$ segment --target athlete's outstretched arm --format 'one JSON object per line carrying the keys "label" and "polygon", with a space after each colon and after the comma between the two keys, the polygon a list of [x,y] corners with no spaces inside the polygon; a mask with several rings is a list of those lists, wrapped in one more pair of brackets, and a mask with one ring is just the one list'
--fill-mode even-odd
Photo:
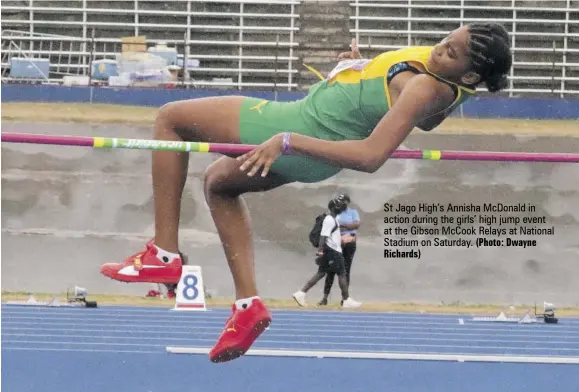
{"label": "athlete's outstretched arm", "polygon": [[[340,167],[366,172],[374,172],[380,168],[389,157],[399,146],[418,123],[424,119],[449,106],[453,98],[451,89],[428,75],[417,75],[409,81],[393,106],[377,125],[370,136],[364,140],[328,141],[292,133],[290,140],[292,153],[319,159]],[[238,158],[243,164],[239,167],[253,177],[263,166],[262,176],[266,176],[271,165],[280,154],[283,143],[283,134],[279,134],[270,139],[251,152]]]}

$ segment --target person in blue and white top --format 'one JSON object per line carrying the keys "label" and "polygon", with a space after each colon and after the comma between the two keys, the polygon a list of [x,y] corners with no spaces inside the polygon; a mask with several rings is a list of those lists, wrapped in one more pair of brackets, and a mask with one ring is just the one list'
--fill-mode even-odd
{"label": "person in blue and white top", "polygon": [[341,195],[329,201],[328,206],[329,213],[325,216],[322,224],[316,259],[316,263],[319,267],[318,270],[310,280],[305,284],[303,288],[293,294],[294,300],[301,306],[306,307],[306,293],[322,279],[327,274],[338,275],[338,281],[342,294],[341,307],[346,308],[356,308],[361,306],[361,303],[354,300],[350,297],[349,293],[344,260],[342,253],[342,239],[339,222],[336,218],[340,213],[346,209],[346,204]]}
{"label": "person in blue and white top", "polygon": [[[356,251],[356,243],[357,233],[360,226],[360,217],[358,211],[350,206],[351,200],[348,194],[340,194],[338,197],[346,202],[346,209],[336,216],[340,226],[342,251],[346,273],[346,278],[348,286],[350,285],[350,275],[351,267]],[[328,304],[328,298],[334,281],[335,273],[327,273],[325,281],[323,299],[317,304],[323,306]]]}

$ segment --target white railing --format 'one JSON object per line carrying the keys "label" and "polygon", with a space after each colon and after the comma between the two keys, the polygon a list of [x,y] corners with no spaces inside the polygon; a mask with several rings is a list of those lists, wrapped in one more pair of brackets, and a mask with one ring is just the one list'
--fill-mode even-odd
{"label": "white railing", "polygon": [[[114,58],[121,48],[121,37],[145,35],[149,46],[162,42],[175,47],[181,57],[198,60],[200,66],[188,68],[185,73],[183,84],[194,87],[219,86],[239,88],[252,87],[294,90],[298,87],[295,81],[297,57],[295,51],[298,45],[295,39],[297,20],[296,6],[300,4],[300,0],[222,0],[198,1],[123,0],[105,3],[107,8],[102,8],[100,1],[80,0],[61,2],[65,6],[44,6],[41,1],[2,1],[2,38],[7,40],[6,30],[12,30],[9,35],[18,47],[32,57],[50,58],[52,81],[62,74],[88,75],[90,59]],[[6,70],[7,64],[3,55],[2,67]]]}
{"label": "white railing", "polygon": [[[115,57],[121,50],[121,36],[146,36],[149,47],[162,42],[177,48],[180,58],[199,60],[199,66],[187,68],[182,84],[193,87],[222,86],[233,88],[247,88],[295,90],[299,87],[296,81],[299,68],[296,34],[299,30],[297,8],[301,0],[123,0],[103,2],[98,0],[74,0],[47,4],[41,0],[2,1],[2,74],[5,81],[10,53],[20,53],[27,57],[46,58],[50,60],[50,81],[56,82],[64,75],[89,75],[91,61]],[[351,34],[357,38],[362,49],[369,55],[410,45],[428,45],[436,43],[451,30],[469,22],[489,20],[503,23],[510,33],[515,63],[509,76],[510,85],[507,91],[510,96],[543,93],[565,97],[579,94],[579,0],[537,1],[510,0],[496,3],[489,0],[481,14],[481,1],[461,0],[448,0],[443,4],[413,0],[395,0],[371,1],[351,0]],[[8,38],[12,44],[4,44]]]}
{"label": "white railing", "polygon": [[409,0],[387,1],[366,1],[356,0],[350,2],[352,12],[350,32],[357,38],[360,48],[369,51],[368,55],[373,55],[385,50],[392,50],[411,45],[433,45],[454,29],[467,23],[484,21],[501,23],[509,30],[513,55],[513,67],[509,76],[509,87],[506,91],[510,96],[543,93],[556,95],[563,97],[579,94],[579,0],[569,0],[530,2],[511,0],[509,5],[502,5],[507,2],[494,3],[490,1],[482,7],[480,1],[462,0],[447,1],[444,5]]}

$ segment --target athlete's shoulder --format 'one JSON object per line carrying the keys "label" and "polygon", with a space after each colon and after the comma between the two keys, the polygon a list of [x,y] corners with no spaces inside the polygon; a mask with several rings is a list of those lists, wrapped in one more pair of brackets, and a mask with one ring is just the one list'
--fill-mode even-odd
{"label": "athlete's shoulder", "polygon": [[382,52],[372,59],[372,62],[376,64],[392,64],[411,61],[422,63],[426,63],[434,47],[426,46],[410,46],[394,50]]}
{"label": "athlete's shoulder", "polygon": [[436,78],[432,75],[428,73],[421,73],[411,78],[406,84],[402,90],[411,91],[416,94],[425,96],[429,95],[433,98],[437,97],[441,92],[446,90],[446,85],[442,83]]}
{"label": "athlete's shoulder", "polygon": [[410,55],[425,54],[429,54],[433,50],[434,46],[408,46],[401,48],[387,51],[383,52],[376,56],[377,57],[385,55]]}

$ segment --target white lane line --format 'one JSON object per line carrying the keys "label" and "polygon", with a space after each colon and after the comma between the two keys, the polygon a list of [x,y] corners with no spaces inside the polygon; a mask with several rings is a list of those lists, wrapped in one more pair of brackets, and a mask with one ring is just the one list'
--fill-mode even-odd
{"label": "white lane line", "polygon": [[[532,327],[533,324],[510,326],[510,327],[503,324],[486,328],[477,323],[476,326],[458,326],[456,323],[450,324],[455,326],[441,327],[399,326],[390,326],[385,324],[380,326],[366,326],[362,324],[357,325],[348,329],[347,325],[340,326],[335,323],[328,324],[310,323],[305,322],[298,324],[279,322],[274,321],[271,326],[282,325],[285,327],[297,327],[304,326],[296,330],[313,330],[318,328],[328,331],[351,332],[360,333],[367,332],[378,333],[386,329],[394,331],[395,330],[408,331],[414,330],[429,333],[430,331],[481,332],[487,331],[495,334],[515,332],[520,333],[526,331],[530,337],[536,336],[538,332],[546,333],[550,336],[562,335],[566,337],[569,336],[575,336],[579,337],[579,329],[575,328],[561,328],[561,326],[549,327],[542,328]],[[85,326],[89,325],[94,326],[124,326],[132,328],[134,325],[140,323],[136,319],[120,322],[119,320],[108,318],[104,321],[116,321],[113,323],[101,323],[86,319],[84,320],[78,320],[74,319],[68,322],[22,321],[7,320],[3,316],[2,325],[42,325],[55,326],[59,325],[68,326]],[[189,320],[176,323],[176,321],[152,323],[148,322],[146,325],[151,328],[163,328],[169,326],[173,329],[178,328],[193,328],[214,327],[219,328],[223,327],[225,319],[219,321]],[[57,317],[56,320],[62,320]]]}
{"label": "white lane line", "polygon": [[[491,333],[485,334],[460,332],[462,333],[432,332],[409,332],[404,330],[400,332],[384,331],[380,334],[363,334],[358,333],[351,335],[346,334],[350,330],[345,330],[337,327],[335,330],[341,332],[340,337],[346,339],[379,339],[388,338],[403,339],[407,338],[418,339],[422,339],[416,336],[425,335],[427,340],[446,340],[450,336],[455,338],[463,336],[468,338],[475,337],[480,338],[489,337],[489,340],[505,340],[515,342],[514,338],[528,338],[519,342],[535,341],[537,339],[552,339],[554,335],[528,334],[501,334]],[[1,331],[27,331],[50,332],[68,332],[119,333],[126,334],[128,328],[47,328],[43,325],[36,327],[24,327],[19,326],[3,326]],[[148,326],[135,326],[130,329],[136,331],[145,331],[140,335],[145,336],[149,334],[177,335],[206,334],[212,334],[220,330],[219,328],[200,326],[195,328],[188,328],[183,331],[166,330],[160,331],[154,331]],[[301,337],[334,337],[337,335],[321,335],[317,332],[312,333],[298,333],[301,332],[312,332],[312,328],[302,329],[297,329],[287,328],[282,325],[272,325],[268,330],[278,336],[282,336],[281,331],[284,336]],[[569,344],[579,343],[579,337],[568,337],[560,342],[555,341],[553,342]],[[108,324],[107,327],[122,327],[122,325],[114,324]],[[439,336],[439,338],[433,339],[427,338],[430,336]],[[212,332],[201,332],[198,330],[209,330]],[[67,327],[71,325],[67,323],[62,325]],[[552,343],[552,341],[547,341],[544,343]],[[327,329],[322,332],[330,332]]]}
{"label": "white lane line", "polygon": [[[24,309],[18,311],[10,310],[3,307],[2,312],[7,316],[11,316],[15,317],[28,315],[39,317],[52,317],[69,318],[70,315],[80,318],[107,318],[123,316],[140,319],[157,319],[160,315],[164,315],[166,319],[193,319],[197,318],[210,319],[219,319],[230,314],[230,311],[217,312],[211,313],[199,313],[169,312],[169,308],[154,312],[146,311],[127,311],[105,312],[93,309],[89,310],[81,308],[39,308],[21,307]],[[323,321],[354,321],[358,322],[368,319],[367,323],[400,322],[406,320],[410,323],[433,324],[452,324],[457,318],[448,316],[440,317],[432,314],[418,315],[400,315],[377,317],[367,317],[362,313],[351,312],[347,313],[343,312],[339,312],[328,314],[330,312],[322,311],[292,315],[276,312],[272,310],[274,317],[286,320],[312,321],[316,320]],[[560,318],[562,323],[571,324],[579,324],[579,318],[575,319],[571,318]],[[477,317],[480,315],[473,315],[463,314],[462,317],[466,322],[471,321],[467,317]],[[127,313],[141,313],[139,316],[127,315]]]}
{"label": "white lane line", "polygon": [[[308,310],[300,309],[280,309],[272,308],[269,310],[278,317],[300,318],[303,317],[323,317],[328,316],[328,318],[335,319],[337,315],[350,319],[354,318],[358,319],[362,318],[393,319],[403,319],[410,318],[414,319],[435,318],[454,320],[458,317],[485,316],[484,315],[461,313],[448,313],[444,314],[430,313],[417,314],[413,313],[391,312],[371,312],[339,310],[326,310],[314,308]],[[102,306],[96,309],[59,308],[47,308],[43,307],[31,308],[26,306],[10,305],[2,304],[2,311],[8,314],[12,311],[18,312],[21,311],[25,312],[34,310],[40,312],[69,312],[78,313],[81,311],[86,311],[91,313],[98,312],[102,312],[107,314],[128,313],[142,313],[146,314],[157,313],[166,313],[173,306],[144,306],[134,307]],[[217,307],[209,309],[218,313],[224,313],[228,314],[231,312],[230,307]],[[579,317],[560,317],[560,320],[576,323],[579,323]],[[196,314],[188,313],[174,313],[173,311],[172,316],[196,316]],[[519,309],[523,312],[523,308]]]}
{"label": "white lane line", "polygon": [[[445,354],[417,354],[413,353],[347,352],[341,351],[287,350],[251,349],[244,355],[256,356],[294,357],[311,358],[333,358],[356,359],[379,359],[412,360],[447,361],[469,362],[530,363],[555,364],[579,364],[579,357],[553,357],[531,356],[493,355],[467,355]],[[167,346],[166,351],[173,354],[208,354],[209,349],[205,348],[189,347],[179,347]]]}
{"label": "white lane line", "polygon": [[[3,313],[3,317],[9,320],[34,320],[38,319],[47,320],[71,320],[94,321],[102,321],[114,319],[116,321],[130,321],[134,322],[141,321],[146,322],[150,320],[158,320],[160,315],[152,315],[148,317],[140,317],[126,316],[122,317],[114,316],[97,316],[93,315],[88,317],[62,316],[56,315],[7,315]],[[444,322],[408,321],[401,321],[391,320],[364,322],[350,318],[342,319],[331,319],[325,318],[317,319],[309,318],[308,320],[300,319],[295,320],[308,325],[318,324],[318,320],[327,323],[354,322],[366,325],[376,326],[393,325],[431,325],[435,326],[442,325],[451,325],[455,323],[451,320]],[[221,321],[225,320],[225,315],[221,316],[214,316],[209,315],[198,317],[204,321]],[[195,318],[191,317],[187,321],[195,321]],[[175,322],[175,320],[167,320],[167,322]],[[286,319],[281,321],[288,322]],[[322,324],[326,326],[331,324]]]}
{"label": "white lane line", "polygon": [[[563,348],[543,347],[533,346],[532,348],[524,347],[512,347],[504,345],[498,346],[480,345],[480,346],[469,344],[462,345],[452,344],[414,344],[363,342],[347,342],[341,341],[337,342],[303,341],[295,341],[279,339],[274,340],[270,339],[260,339],[259,344],[266,344],[281,345],[285,344],[311,346],[335,346],[364,347],[368,346],[373,347],[407,347],[411,346],[417,348],[458,348],[473,349],[496,350],[529,351],[554,351],[579,352],[579,348]],[[118,336],[69,335],[51,334],[8,334],[8,336],[17,337],[52,338],[63,338],[67,344],[93,344],[88,342],[72,340],[66,340],[67,338],[90,339],[107,339],[112,340],[108,343],[97,343],[100,344],[125,345],[125,343],[116,343],[120,340]],[[120,339],[121,341],[142,340],[168,341],[172,340],[181,341],[207,341],[214,342],[216,338],[198,338],[193,336],[187,339],[178,338],[131,336],[125,336]],[[20,343],[39,342],[26,339],[11,340]],[[54,344],[52,340],[43,340],[42,343],[49,344]]]}
{"label": "white lane line", "polygon": [[[94,314],[90,315],[85,314],[71,315],[47,314],[27,314],[19,313],[10,315],[2,312],[4,319],[9,320],[67,320],[90,321],[102,321],[106,320],[125,321],[141,321],[145,322],[154,320],[170,323],[177,321],[192,322],[201,321],[205,322],[210,321],[221,322],[229,316],[229,314],[217,316],[213,315],[177,318],[169,317],[167,312],[167,317],[159,317],[162,315],[153,315],[145,317],[126,315],[119,316]],[[332,319],[328,318],[318,319],[305,319],[301,318],[289,319],[282,319],[274,316],[274,319],[285,323],[289,323],[330,325],[330,323],[350,323],[355,322],[361,325],[373,326],[394,325],[420,325],[449,326],[455,324],[456,320],[450,320],[446,322],[406,321],[389,320],[366,322],[349,318],[345,319]],[[481,325],[478,321],[472,325]],[[564,323],[557,326],[565,327]]]}
{"label": "white lane line", "polygon": [[2,350],[13,351],[46,351],[69,352],[80,352],[103,353],[120,353],[143,354],[165,354],[165,352],[154,351],[134,350],[118,350],[96,349],[81,349],[54,348],[26,347],[3,347]]}
{"label": "white lane line", "polygon": [[[378,352],[367,350],[348,351],[328,350],[314,350],[298,349],[287,347],[277,347],[275,348],[251,348],[248,355],[269,355],[266,353],[282,353],[281,355],[269,354],[275,356],[293,356],[300,357],[305,356],[347,358],[390,359],[428,359],[428,357],[480,357],[487,358],[491,357],[498,358],[496,362],[511,362],[507,360],[501,361],[500,358],[535,358],[538,363],[549,363],[553,359],[562,361],[554,363],[579,363],[579,356],[567,356],[557,357],[545,355],[537,355],[531,356],[504,354],[483,354],[463,353],[433,354],[408,351],[396,351]],[[8,344],[21,344],[21,346],[11,347],[4,346],[2,350],[57,351],[85,351],[130,352],[140,353],[147,352],[158,353],[153,351],[119,349],[89,349],[74,346],[101,346],[106,345],[116,347],[163,347],[163,345],[120,343],[78,342],[10,341],[4,341]],[[171,353],[192,354],[204,354],[209,352],[210,347],[200,348],[185,346],[165,346],[167,352]],[[50,348],[46,347],[30,346],[35,344],[48,345],[68,345],[73,347]],[[309,353],[317,353],[314,355],[306,355]]]}
{"label": "white lane line", "polygon": [[[161,314],[165,314],[169,317],[181,318],[196,317],[196,316],[205,317],[215,316],[225,314],[230,314],[230,309],[213,309],[216,313],[205,313],[204,314],[167,312],[172,308],[150,308],[153,310],[140,310],[136,309],[118,310],[111,311],[100,308],[87,310],[83,308],[57,307],[42,307],[18,306],[18,310],[13,306],[3,306],[2,310],[5,315],[20,314],[24,315],[53,314],[61,314],[92,315],[96,314],[114,316],[130,313],[138,313],[144,316],[157,317]],[[388,313],[374,314],[370,314],[361,312],[341,311],[327,311],[323,310],[315,311],[293,311],[294,314],[288,314],[289,310],[269,309],[274,316],[281,318],[294,319],[301,319],[305,318],[310,319],[317,318],[325,320],[329,319],[336,320],[343,319],[350,320],[354,319],[359,320],[367,319],[375,321],[388,320],[411,320],[438,319],[438,321],[446,321],[451,322],[456,319],[456,316],[449,315],[429,314],[392,314]],[[470,313],[462,316],[471,316]]]}
{"label": "white lane line", "polygon": [[[434,319],[451,322],[458,317],[467,317],[480,316],[473,314],[443,314],[429,313],[419,314],[396,312],[374,312],[312,309],[307,310],[299,309],[278,309],[272,308],[270,310],[276,318],[292,320],[298,320],[319,318],[321,320],[335,320],[342,319],[348,321],[368,319],[380,321],[385,320],[417,320]],[[153,306],[127,307],[106,306],[90,310],[74,308],[45,308],[41,307],[33,308],[23,306],[2,304],[2,312],[8,315],[14,313],[30,313],[34,314],[50,312],[84,314],[83,312],[97,313],[116,317],[121,314],[134,313],[147,315],[168,315],[167,318],[194,318],[198,316],[206,317],[210,316],[227,315],[232,311],[227,307],[209,308],[212,312],[201,315],[190,313],[182,313],[168,312],[170,307]],[[579,324],[579,317],[559,317],[561,324]]]}
{"label": "white lane line", "polygon": [[[268,329],[274,333],[282,332],[294,336],[322,336],[319,332],[340,332],[340,336],[344,338],[364,338],[372,339],[388,337],[399,338],[403,337],[432,336],[440,336],[439,340],[448,337],[486,337],[511,339],[516,338],[528,338],[524,341],[528,340],[562,338],[552,334],[526,333],[517,333],[517,331],[505,331],[499,334],[495,330],[488,333],[472,332],[437,332],[419,329],[409,330],[402,328],[390,328],[379,333],[365,331],[358,329],[353,330],[337,327],[317,331],[311,328],[290,328],[282,324],[272,324]],[[133,331],[143,331],[142,335],[157,333],[171,335],[189,335],[193,333],[205,333],[198,330],[220,331],[221,327],[207,326],[182,327],[177,325],[171,330],[155,330],[149,325],[140,325],[134,326],[127,324],[82,324],[83,328],[76,327],[72,328],[75,324],[65,323],[27,323],[25,327],[18,323],[6,325],[2,325],[2,331],[35,331],[46,332],[50,331],[57,332],[91,332],[98,333],[105,332],[126,334],[128,326]],[[567,343],[579,343],[579,337],[569,337],[565,336],[563,340]],[[46,326],[59,327],[52,328]]]}
{"label": "white lane line", "polygon": [[[278,347],[274,349],[268,348],[252,348],[246,355],[292,356],[299,357],[359,358],[378,359],[420,359],[455,360],[452,358],[463,358],[466,362],[467,358],[497,358],[493,362],[519,362],[515,360],[509,360],[509,358],[518,359],[523,363],[527,357],[536,363],[579,363],[579,357],[571,356],[558,357],[548,356],[533,356],[511,355],[506,354],[498,355],[465,353],[433,354],[403,351],[395,351],[383,352],[367,351],[307,350]],[[23,344],[28,345],[32,344],[53,345],[88,346],[99,346],[103,345],[129,347],[162,347],[162,345],[122,343],[111,344],[110,342],[69,342],[63,341],[55,342],[33,341],[2,341],[7,344]],[[80,351],[95,352],[158,353],[154,351],[118,349],[89,349],[76,347],[64,348],[30,347],[19,346],[15,347],[4,346],[3,350],[53,351]],[[192,354],[207,354],[211,347],[202,348],[169,346],[165,346],[167,352],[171,353]]]}
{"label": "white lane line", "polygon": [[156,344],[134,343],[100,342],[86,342],[64,341],[42,341],[20,340],[8,340],[2,339],[3,348],[4,350],[4,344],[12,344],[29,345],[33,344],[54,345],[70,345],[77,346],[75,345],[85,346],[83,345],[92,346],[100,346],[104,345],[111,346],[125,346],[129,347],[133,346],[146,347],[164,347],[165,345],[160,344]]}
{"label": "white lane line", "polygon": [[[113,330],[109,329],[103,330],[88,329],[28,328],[3,328],[2,336],[73,337],[123,339],[164,339],[173,340],[186,339],[200,335],[217,336],[219,330],[212,329],[208,332],[198,331],[180,332],[162,331],[155,333],[163,336],[157,337],[150,333],[142,333],[134,337],[130,336],[126,336],[127,330],[123,329]],[[433,342],[498,343],[502,342],[509,343],[528,343],[536,345],[536,337],[531,337],[534,339],[520,340],[503,338],[499,335],[492,335],[487,339],[481,339],[479,335],[472,334],[469,336],[477,336],[477,339],[451,337],[453,338],[442,337],[434,338],[430,337],[392,336],[388,336],[388,334],[371,336],[363,335],[347,335],[341,334],[337,337],[336,334],[327,335],[321,334],[302,334],[280,333],[285,331],[269,329],[267,335],[268,336],[279,338],[299,338],[305,341],[308,339],[323,339],[327,343],[332,343],[332,339],[339,339],[340,341],[349,340],[353,341],[360,340],[370,340],[373,342],[389,340],[412,342],[412,341],[427,342]],[[548,340],[541,343],[545,345],[564,345],[569,346],[576,342]],[[88,332],[93,334],[81,335],[76,335],[73,333]],[[166,335],[175,335],[183,337],[169,337]],[[51,334],[46,332],[61,332],[58,334]],[[102,335],[105,334],[113,334],[117,333],[122,335]],[[579,342],[577,342],[577,350],[579,350]],[[18,333],[24,331],[33,331],[31,332]],[[18,331],[16,333],[9,331]],[[429,336],[434,334],[425,334]]]}

